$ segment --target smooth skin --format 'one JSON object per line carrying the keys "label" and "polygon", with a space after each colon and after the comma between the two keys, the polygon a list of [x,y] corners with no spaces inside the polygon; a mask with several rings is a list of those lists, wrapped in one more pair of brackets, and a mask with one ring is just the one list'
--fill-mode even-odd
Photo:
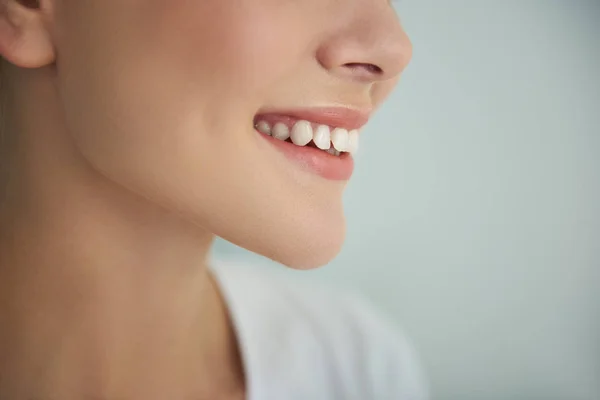
{"label": "smooth skin", "polygon": [[206,264],[215,235],[293,268],[308,269],[328,263],[339,251],[346,231],[341,199],[346,182],[332,182],[303,170],[286,159],[254,131],[253,118],[260,110],[334,106],[375,110],[393,88],[411,56],[411,45],[388,0],[17,0],[0,0],[0,53],[4,58],[1,93],[4,100],[0,153],[0,399],[244,399],[245,376],[226,307]]}

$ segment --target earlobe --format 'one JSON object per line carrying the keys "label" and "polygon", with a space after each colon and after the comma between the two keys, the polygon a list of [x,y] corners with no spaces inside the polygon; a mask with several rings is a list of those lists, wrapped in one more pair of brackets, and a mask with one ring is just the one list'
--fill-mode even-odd
{"label": "earlobe", "polygon": [[17,66],[24,68],[39,68],[54,62],[54,47],[47,26],[43,9],[39,7],[39,0],[0,0],[0,54],[8,61]]}

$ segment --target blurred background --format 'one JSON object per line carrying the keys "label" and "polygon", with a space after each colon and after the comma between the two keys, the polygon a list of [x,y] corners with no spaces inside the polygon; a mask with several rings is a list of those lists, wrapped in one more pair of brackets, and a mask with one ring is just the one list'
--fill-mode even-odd
{"label": "blurred background", "polygon": [[[342,253],[328,267],[301,275],[359,291],[392,317],[408,333],[420,353],[436,400],[600,400],[600,0],[400,0],[396,6],[415,46],[414,58],[396,91],[362,135],[356,174],[347,192],[348,238]],[[270,267],[273,263],[224,242],[217,243],[216,255],[243,259]]]}

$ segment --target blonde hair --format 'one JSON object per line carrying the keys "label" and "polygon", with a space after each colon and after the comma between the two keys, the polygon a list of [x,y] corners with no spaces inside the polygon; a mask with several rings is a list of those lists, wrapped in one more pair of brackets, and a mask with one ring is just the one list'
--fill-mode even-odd
{"label": "blonde hair", "polygon": [[5,74],[4,59],[0,55],[0,207],[3,203],[8,195],[8,184],[6,175],[8,174],[8,167],[6,143],[6,121],[5,117],[7,97],[6,79]]}
{"label": "blonde hair", "polygon": [[6,94],[4,70],[4,59],[0,56],[0,168],[2,167],[3,151],[5,139],[5,120],[4,116],[5,114],[6,98]]}
{"label": "blonde hair", "polygon": [[5,113],[7,98],[6,79],[4,69],[4,59],[0,56],[0,171],[2,167],[4,155],[3,151],[6,139],[5,136]]}
{"label": "blonde hair", "polygon": [[9,136],[7,129],[7,120],[8,104],[10,97],[9,92],[6,60],[0,56],[0,205],[4,200],[7,195],[8,185],[8,178],[11,168]]}

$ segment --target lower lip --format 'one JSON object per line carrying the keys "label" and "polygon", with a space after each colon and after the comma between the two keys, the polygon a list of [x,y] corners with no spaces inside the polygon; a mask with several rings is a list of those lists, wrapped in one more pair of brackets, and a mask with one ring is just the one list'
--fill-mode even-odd
{"label": "lower lip", "polygon": [[292,143],[280,140],[256,131],[262,137],[285,155],[290,160],[298,164],[305,169],[328,180],[341,181],[346,181],[350,179],[352,175],[354,167],[354,162],[352,156],[348,153],[343,153],[339,156],[335,156],[317,148],[305,146],[298,146]]}

